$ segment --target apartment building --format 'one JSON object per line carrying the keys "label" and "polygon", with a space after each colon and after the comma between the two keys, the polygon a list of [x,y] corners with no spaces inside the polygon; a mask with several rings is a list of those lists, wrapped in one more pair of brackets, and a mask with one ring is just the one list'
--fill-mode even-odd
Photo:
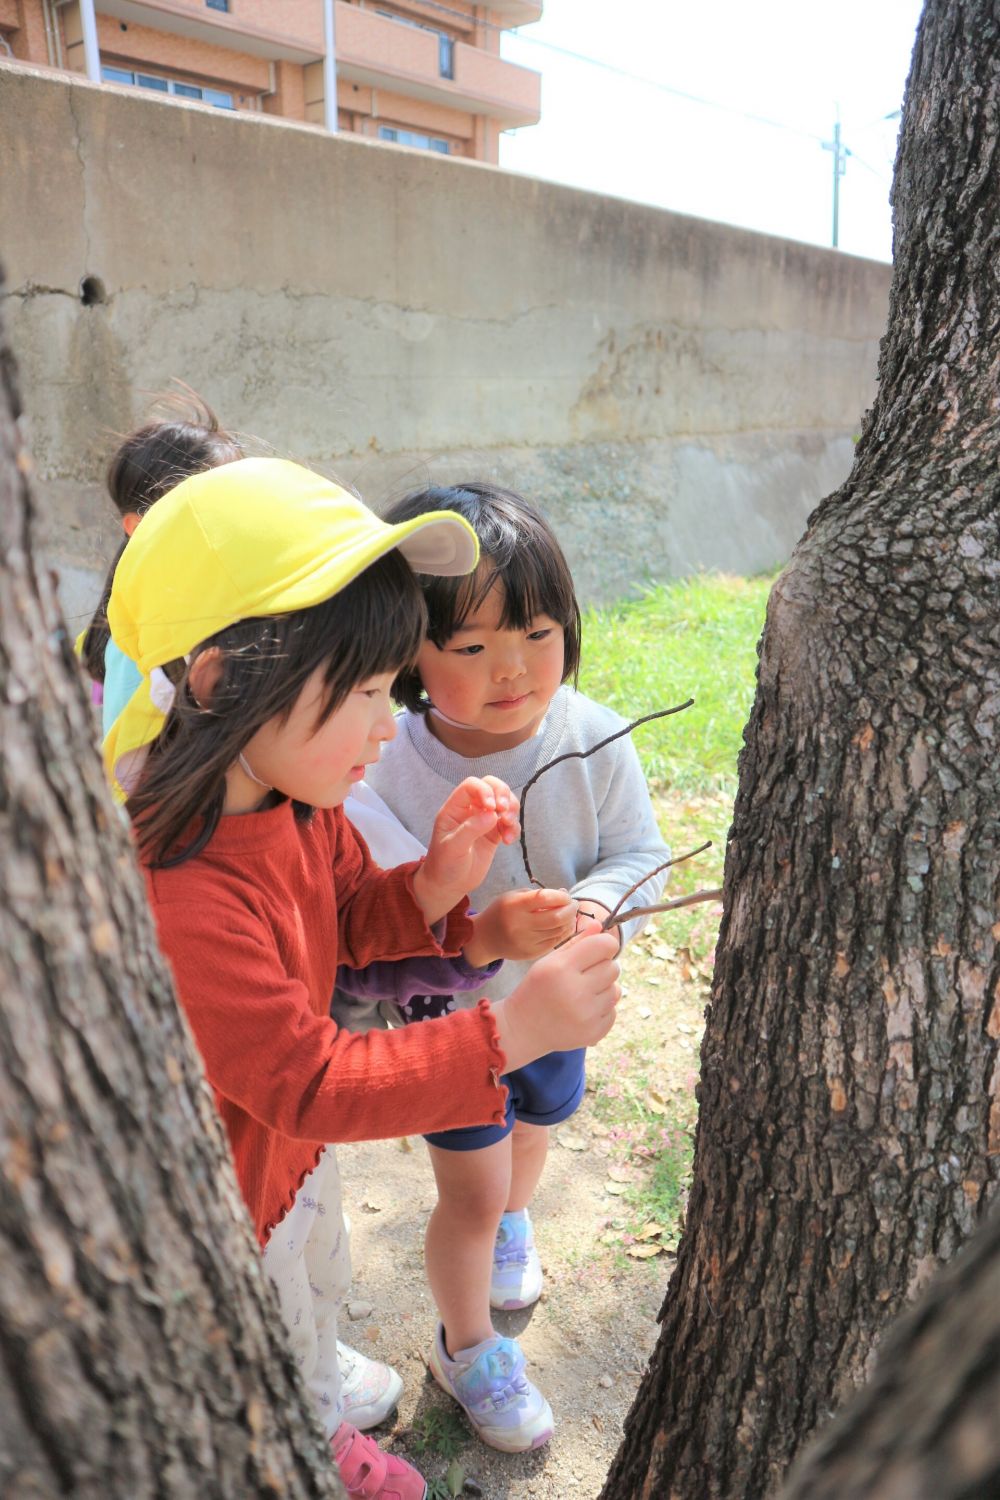
{"label": "apartment building", "polygon": [[[234,110],[259,111],[377,139],[497,163],[501,131],[537,123],[540,116],[540,75],[500,58],[502,31],[537,20],[544,9],[539,0],[491,0],[487,5],[465,0],[0,0],[0,54],[35,64],[85,73],[106,83],[143,88]],[[335,108],[327,101],[328,80],[334,80]]]}

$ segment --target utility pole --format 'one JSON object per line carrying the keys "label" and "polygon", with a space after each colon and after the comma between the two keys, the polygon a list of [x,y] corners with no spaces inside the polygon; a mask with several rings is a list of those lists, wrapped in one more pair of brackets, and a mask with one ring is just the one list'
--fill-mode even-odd
{"label": "utility pole", "polygon": [[324,32],[324,52],[323,67],[324,89],[324,122],[327,130],[336,134],[338,127],[337,78],[334,9],[335,0],[323,0]]}
{"label": "utility pole", "polygon": [[837,249],[839,242],[839,189],[840,179],[846,171],[846,158],[852,154],[841,142],[839,112],[834,125],[834,137],[832,142],[823,143],[823,149],[833,152],[833,207],[832,230],[832,246]]}

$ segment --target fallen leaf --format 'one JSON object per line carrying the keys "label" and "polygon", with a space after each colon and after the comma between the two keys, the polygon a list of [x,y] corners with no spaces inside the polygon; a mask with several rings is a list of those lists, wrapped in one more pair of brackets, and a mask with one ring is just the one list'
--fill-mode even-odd
{"label": "fallen leaf", "polygon": [[608,1168],[607,1176],[616,1183],[630,1183],[633,1179],[633,1175],[630,1169],[616,1165]]}
{"label": "fallen leaf", "polygon": [[382,1205],[369,1198],[363,1201],[362,1206],[363,1211],[370,1213],[377,1213],[382,1211]]}
{"label": "fallen leaf", "polygon": [[605,1191],[612,1195],[619,1196],[623,1194],[626,1190],[626,1184],[611,1180],[604,1183],[604,1187]]}
{"label": "fallen leaf", "polygon": [[653,1113],[657,1115],[662,1115],[666,1113],[667,1107],[666,1100],[655,1090],[650,1089],[647,1093],[644,1101],[647,1108]]}
{"label": "fallen leaf", "polygon": [[660,1254],[664,1248],[661,1244],[651,1244],[647,1243],[643,1244],[636,1243],[627,1247],[626,1253],[632,1258],[643,1259],[651,1258]]}
{"label": "fallen leaf", "polygon": [[589,1142],[583,1137],[577,1134],[569,1132],[560,1132],[557,1137],[558,1143],[566,1149],[574,1151],[585,1151],[589,1149]]}
{"label": "fallen leaf", "polygon": [[405,1153],[412,1153],[413,1147],[411,1140],[407,1137],[403,1137],[398,1140],[399,1149]]}
{"label": "fallen leaf", "polygon": [[666,1228],[654,1221],[650,1221],[641,1229],[636,1237],[640,1240],[645,1240],[657,1237],[666,1233]]}
{"label": "fallen leaf", "polygon": [[598,1432],[604,1432],[604,1425],[602,1420],[598,1414],[592,1414],[591,1420],[592,1424]]}

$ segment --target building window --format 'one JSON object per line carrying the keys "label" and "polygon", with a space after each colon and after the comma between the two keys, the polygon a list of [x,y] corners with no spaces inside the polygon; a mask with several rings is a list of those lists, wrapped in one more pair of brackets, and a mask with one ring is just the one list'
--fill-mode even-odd
{"label": "building window", "polygon": [[101,71],[103,81],[131,85],[181,97],[195,99],[219,108],[234,110],[233,93],[204,86],[196,85],[166,77],[137,72],[103,64]]}
{"label": "building window", "polygon": [[450,145],[446,140],[407,130],[384,126],[380,126],[378,133],[379,139],[421,149],[434,151],[443,154],[450,154]]}
{"label": "building window", "polygon": [[206,0],[207,7],[218,11],[229,12],[229,0]]}

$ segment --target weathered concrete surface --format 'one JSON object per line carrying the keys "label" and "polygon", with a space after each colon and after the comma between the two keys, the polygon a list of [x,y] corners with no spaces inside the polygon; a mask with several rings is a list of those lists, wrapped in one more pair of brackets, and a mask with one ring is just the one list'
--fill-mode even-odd
{"label": "weathered concrete surface", "polygon": [[[227,424],[265,437],[277,450],[353,479],[372,503],[425,478],[498,477],[537,498],[558,525],[586,598],[612,598],[645,581],[709,567],[756,571],[786,557],[815,501],[845,478],[873,376],[887,308],[889,267],[460,162],[324,133],[271,118],[240,116],[0,64],[0,251],[8,276],[7,310],[19,359],[42,491],[51,502],[50,551],[62,570],[68,606],[81,610],[118,532],[99,485],[106,455],[171,376],[181,376],[211,401]],[[79,290],[84,276],[100,278],[107,300],[84,307]]]}

